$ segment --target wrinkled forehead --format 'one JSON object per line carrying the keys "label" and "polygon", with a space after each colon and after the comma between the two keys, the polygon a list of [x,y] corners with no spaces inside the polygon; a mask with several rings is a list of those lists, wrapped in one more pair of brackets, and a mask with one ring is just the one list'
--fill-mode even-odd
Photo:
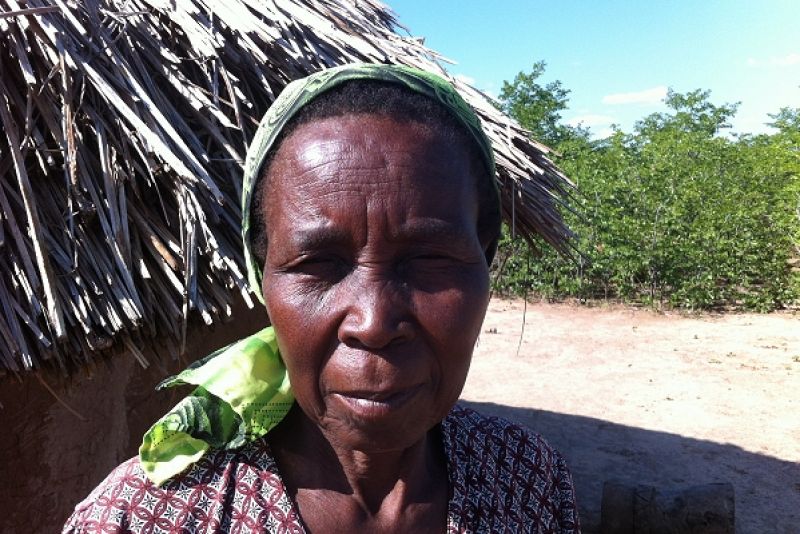
{"label": "wrinkled forehead", "polygon": [[[459,187],[465,178],[472,185],[481,171],[480,156],[471,145],[449,135],[432,124],[404,121],[381,114],[369,113],[365,114],[351,114],[326,118],[301,125],[284,140],[271,159],[269,166],[261,171],[263,184],[257,194],[268,197],[275,192],[274,187],[287,188],[302,188],[311,182],[321,180],[343,188],[352,187],[379,193],[386,188],[398,188],[409,187],[414,178],[421,178],[439,185],[442,192]],[[388,180],[395,175],[406,180]]]}
{"label": "wrinkled forehead", "polygon": [[[361,114],[329,118],[300,126],[284,143],[276,154],[263,186],[258,194],[262,195],[261,206],[266,208],[289,199],[296,203],[306,203],[315,197],[323,195],[339,198],[358,196],[368,198],[374,207],[406,200],[405,209],[412,210],[424,200],[420,196],[424,190],[425,203],[442,202],[448,197],[463,204],[467,212],[475,203],[475,175],[468,147],[425,125],[397,121],[386,116]],[[261,215],[269,228],[271,210]]]}

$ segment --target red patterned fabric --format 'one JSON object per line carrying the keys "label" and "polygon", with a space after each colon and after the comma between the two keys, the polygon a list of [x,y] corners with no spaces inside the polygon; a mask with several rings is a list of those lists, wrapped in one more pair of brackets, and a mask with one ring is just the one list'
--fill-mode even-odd
{"label": "red patterned fabric", "polygon": [[[210,453],[185,474],[157,488],[145,476],[136,457],[120,465],[76,508],[64,527],[63,533],[304,533],[305,529],[295,505],[288,494],[266,442],[262,439],[235,451],[217,451]],[[441,424],[448,471],[450,493],[446,531],[450,533],[507,532],[565,533],[579,532],[573,485],[564,460],[536,434],[501,419],[483,416],[469,409],[456,406]]]}

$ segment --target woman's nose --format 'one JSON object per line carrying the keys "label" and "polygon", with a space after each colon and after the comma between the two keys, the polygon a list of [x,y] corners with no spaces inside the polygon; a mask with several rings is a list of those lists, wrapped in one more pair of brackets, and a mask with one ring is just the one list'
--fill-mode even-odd
{"label": "woman's nose", "polygon": [[414,334],[414,323],[408,296],[402,285],[396,281],[362,273],[344,292],[345,305],[343,318],[339,328],[339,340],[347,345],[370,349],[380,349],[392,344],[410,340]]}

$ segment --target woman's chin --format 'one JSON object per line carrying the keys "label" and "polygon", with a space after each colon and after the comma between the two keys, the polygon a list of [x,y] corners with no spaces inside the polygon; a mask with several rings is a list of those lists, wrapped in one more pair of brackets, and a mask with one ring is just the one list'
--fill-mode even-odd
{"label": "woman's chin", "polygon": [[360,394],[353,395],[337,394],[329,396],[327,404],[327,420],[321,427],[333,446],[340,446],[348,449],[375,452],[386,452],[408,448],[423,438],[426,434],[441,418],[441,414],[434,413],[432,402],[424,393],[423,388],[417,387],[395,393],[369,398]]}

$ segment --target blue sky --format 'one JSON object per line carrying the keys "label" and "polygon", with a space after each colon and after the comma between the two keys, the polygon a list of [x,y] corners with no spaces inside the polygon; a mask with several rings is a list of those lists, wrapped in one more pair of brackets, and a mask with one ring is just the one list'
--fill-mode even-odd
{"label": "blue sky", "polygon": [[716,104],[741,102],[732,130],[741,133],[770,132],[768,113],[775,113],[783,106],[800,107],[800,0],[640,0],[548,0],[385,0],[413,36],[424,36],[426,45],[458,63],[447,67],[451,73],[463,76],[478,88],[496,96],[505,80],[511,80],[520,71],[529,71],[534,61],[545,60],[548,66],[542,81],[560,80],[570,92],[570,107],[563,115],[565,122],[581,122],[597,136],[604,136],[613,122],[628,132],[636,120],[664,108],[660,101],[669,86],[680,93],[698,89],[711,89],[711,101]]}

